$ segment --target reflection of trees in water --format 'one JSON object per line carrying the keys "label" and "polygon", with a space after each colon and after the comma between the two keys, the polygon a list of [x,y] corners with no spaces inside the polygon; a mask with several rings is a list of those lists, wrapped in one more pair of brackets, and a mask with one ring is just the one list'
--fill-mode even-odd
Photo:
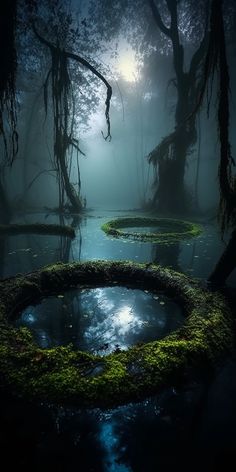
{"label": "reflection of trees in water", "polygon": [[6,249],[8,237],[7,236],[5,236],[0,237],[0,278],[2,278],[4,277],[4,273],[5,259]]}
{"label": "reflection of trees in water", "polygon": [[[81,260],[82,240],[81,225],[81,217],[77,215],[74,215],[71,223],[70,224],[76,231],[76,260],[79,261]],[[73,250],[71,244],[71,240],[69,250],[67,250],[67,260],[65,259],[60,259],[64,262],[68,262],[70,256],[71,259],[74,260]],[[85,219],[85,217],[83,220],[84,223]]]}
{"label": "reflection of trees in water", "polygon": [[[0,260],[1,266],[0,273],[0,277],[13,276],[19,272],[23,273],[27,272],[31,272],[38,269],[39,267],[60,261],[65,263],[69,261],[71,254],[71,249],[72,239],[64,236],[46,235],[22,234],[20,235],[11,236],[5,235],[0,237]],[[76,259],[80,261],[82,242],[82,238],[80,228],[80,220],[77,216],[72,219],[70,218],[69,224],[77,230],[77,236],[76,240],[77,248]],[[65,222],[65,218],[61,214],[58,223],[64,226]],[[29,216],[27,215],[24,222],[29,223]]]}
{"label": "reflection of trees in water", "polygon": [[[60,237],[60,244],[58,250],[58,254],[56,255],[57,259],[58,260],[65,263],[69,262],[71,250],[71,246],[72,240],[73,239],[61,236]],[[78,232],[76,241],[79,248],[77,248],[78,254],[77,260],[80,260],[81,256],[82,240],[82,236],[80,227],[81,219],[79,215],[73,215],[72,219],[73,220],[69,221],[70,226],[74,228]],[[69,222],[65,222],[65,218],[63,214],[59,214],[59,224],[63,226]]]}
{"label": "reflection of trees in water", "polygon": [[[16,462],[24,464],[24,470],[65,471],[73,471],[77,470],[99,472],[106,470],[123,470],[125,465],[128,471],[143,472],[176,470],[177,465],[181,465],[180,470],[189,470],[189,464],[193,470],[201,470],[194,467],[200,464],[201,458],[197,440],[202,434],[201,424],[207,401],[205,386],[195,384],[178,392],[170,389],[147,402],[129,405],[108,411],[75,409],[74,410],[33,405],[21,400],[14,400],[8,397],[1,400],[0,408],[1,422],[0,429],[2,445],[2,456],[8,460],[8,465]],[[11,454],[9,455],[9,445],[11,443]],[[193,425],[195,430],[193,435]]]}
{"label": "reflection of trees in water", "polygon": [[[169,389],[161,393],[157,397],[138,405],[124,406],[113,414],[114,455],[118,457],[117,462],[124,465],[130,470],[137,472],[163,470],[172,470],[172,466],[181,466],[181,470],[188,470],[189,463],[194,470],[200,470],[194,468],[203,458],[198,448],[198,440],[201,435],[201,429],[204,412],[207,402],[208,383],[204,384],[193,384],[177,392],[173,389]],[[194,456],[195,464],[191,463]]]}
{"label": "reflection of trees in water", "polygon": [[[63,295],[63,303],[58,306],[57,309],[56,316],[50,318],[51,323],[48,327],[47,333],[41,329],[36,331],[36,335],[41,344],[44,338],[48,347],[57,344],[69,344],[71,341],[71,328],[78,333],[82,333],[81,322],[80,296],[79,293],[72,298],[69,293],[65,292]],[[64,236],[59,236],[59,245],[56,249],[51,262],[55,262],[59,261],[65,263],[69,262],[71,253],[71,247],[72,239]],[[74,216],[70,224],[77,232],[77,260],[80,260],[82,242],[82,238],[80,226],[80,219],[78,216]],[[60,214],[59,217],[59,223],[64,226],[65,220],[64,216]],[[75,309],[75,303],[77,308]],[[76,338],[75,334],[74,338]]]}
{"label": "reflection of trees in water", "polygon": [[[151,261],[160,265],[164,267],[170,267],[179,272],[183,272],[183,268],[181,266],[179,262],[179,258],[181,250],[180,246],[180,242],[172,244],[154,244],[152,247]],[[191,251],[189,255],[188,264],[186,268],[186,272],[192,272],[194,268],[195,259],[196,255],[196,252],[198,248],[197,243],[197,239],[191,240]],[[183,242],[181,243],[184,250]]]}
{"label": "reflection of trees in water", "polygon": [[179,260],[178,262],[180,251],[180,244],[181,243],[177,242],[173,244],[154,244],[152,248],[152,254],[151,259],[153,263],[156,263],[162,266],[166,267],[170,267],[174,269],[174,270],[181,271],[181,269],[179,265]]}

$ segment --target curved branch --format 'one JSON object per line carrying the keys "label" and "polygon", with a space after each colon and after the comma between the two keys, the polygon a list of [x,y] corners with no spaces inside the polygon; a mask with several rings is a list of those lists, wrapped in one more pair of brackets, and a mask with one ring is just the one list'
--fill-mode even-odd
{"label": "curved branch", "polygon": [[[103,138],[106,140],[111,139],[110,128],[110,118],[109,114],[110,108],[110,102],[112,95],[112,87],[101,73],[93,66],[86,60],[80,56],[76,54],[61,50],[61,53],[67,58],[74,60],[78,62],[88,69],[104,83],[107,88],[107,95],[105,103],[106,107],[105,112],[106,121],[107,125],[107,136]],[[32,27],[35,34],[41,43],[47,46],[50,50],[52,55],[58,48],[52,44],[40,35],[36,29],[33,22]]]}
{"label": "curved branch", "polygon": [[42,43],[48,47],[52,51],[56,50],[56,47],[53,45],[40,35],[36,29],[34,22],[32,22],[32,28],[35,34],[41,43]]}
{"label": "curved branch", "polygon": [[42,170],[37,173],[37,174],[28,185],[26,191],[27,191],[31,188],[34,183],[38,178],[41,175],[47,173],[56,172],[56,169],[44,169],[46,170]]}
{"label": "curved branch", "polygon": [[74,60],[78,62],[87,68],[105,84],[107,88],[107,97],[105,103],[106,107],[105,114],[107,125],[107,131],[108,129],[107,136],[103,138],[106,140],[109,138],[111,139],[110,128],[110,119],[109,115],[110,107],[110,102],[112,95],[112,88],[111,86],[102,74],[98,71],[86,60],[80,56],[76,55],[78,54],[70,53],[65,51],[64,53],[66,57]]}
{"label": "curved branch", "polygon": [[179,44],[179,37],[178,24],[177,5],[177,1],[175,0],[166,0],[167,5],[171,16],[171,25],[170,30],[172,35],[177,41]]}
{"label": "curved branch", "polygon": [[195,52],[192,58],[189,70],[189,77],[190,83],[194,78],[195,76],[200,63],[203,59],[205,55],[209,38],[209,34],[206,32],[198,48]]}
{"label": "curved branch", "polygon": [[210,35],[208,30],[209,14],[209,2],[207,2],[206,9],[206,21],[204,35],[200,44],[198,48],[192,57],[189,70],[189,81],[194,80],[195,75],[200,63],[203,59],[206,54],[208,45],[209,43],[209,39]]}
{"label": "curved branch", "polygon": [[162,19],[157,6],[156,5],[154,0],[149,0],[149,4],[152,11],[153,16],[157,24],[160,29],[164,34],[172,39],[172,36],[170,28],[166,27],[162,20]]}
{"label": "curved branch", "polygon": [[85,157],[86,157],[86,154],[80,149],[79,145],[79,141],[76,139],[74,138],[69,140],[69,144],[75,148],[79,153]]}

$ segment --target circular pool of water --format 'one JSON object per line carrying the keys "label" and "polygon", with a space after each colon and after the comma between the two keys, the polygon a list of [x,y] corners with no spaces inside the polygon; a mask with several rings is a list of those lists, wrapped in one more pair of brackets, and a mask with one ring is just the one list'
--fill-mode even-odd
{"label": "circular pool of water", "polygon": [[54,346],[71,344],[77,349],[84,350],[102,355],[121,349],[126,349],[136,344],[161,339],[172,331],[178,329],[184,321],[182,310],[178,304],[162,294],[155,294],[145,290],[131,289],[119,286],[109,287],[88,288],[80,290],[70,290],[62,294],[45,298],[38,304],[28,306],[20,315],[16,322],[17,327],[24,326],[30,329],[40,347],[49,348]]}

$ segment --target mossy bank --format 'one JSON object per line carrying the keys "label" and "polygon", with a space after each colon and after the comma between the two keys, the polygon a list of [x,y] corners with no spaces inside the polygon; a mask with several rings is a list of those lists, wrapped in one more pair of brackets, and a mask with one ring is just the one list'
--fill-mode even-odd
{"label": "mossy bank", "polygon": [[48,224],[35,223],[33,224],[18,224],[0,225],[0,235],[8,235],[31,234],[54,235],[67,236],[71,238],[75,238],[75,230],[70,226],[66,225]]}
{"label": "mossy bank", "polygon": [[[59,263],[30,274],[13,278],[0,282],[0,358],[1,388],[10,391],[14,394],[38,400],[67,404],[108,407],[131,401],[137,401],[157,392],[164,387],[179,384],[186,379],[186,375],[197,369],[198,373],[215,366],[223,354],[231,350],[233,343],[233,334],[231,313],[226,303],[220,294],[203,290],[193,280],[182,274],[154,265],[137,264],[129,261],[94,261],[90,262],[66,264]],[[43,297],[80,286],[106,286],[115,284],[154,291],[163,290],[169,297],[174,296],[182,306],[186,315],[186,320],[183,326],[177,331],[163,339],[145,344],[139,344],[125,351],[115,352],[104,357],[96,356],[85,352],[73,350],[71,346],[42,349],[36,344],[30,332],[25,328],[15,329],[10,322],[22,308]]]}
{"label": "mossy bank", "polygon": [[[167,244],[198,236],[202,231],[201,226],[196,223],[180,220],[165,218],[135,217],[129,217],[127,218],[120,218],[108,221],[101,226],[101,228],[107,235],[119,238],[125,238],[143,241],[143,242],[147,242]],[[155,231],[151,232],[126,231],[125,228],[145,227],[153,227]]]}

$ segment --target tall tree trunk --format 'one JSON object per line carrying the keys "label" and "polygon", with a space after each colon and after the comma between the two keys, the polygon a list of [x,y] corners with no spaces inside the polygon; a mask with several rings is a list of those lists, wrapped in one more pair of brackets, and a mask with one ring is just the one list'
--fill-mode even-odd
{"label": "tall tree trunk", "polygon": [[168,147],[166,151],[166,155],[158,160],[158,189],[155,193],[155,202],[156,200],[158,210],[162,212],[182,214],[186,212],[189,206],[189,197],[186,190],[185,183],[185,170],[187,157],[191,146],[196,141],[196,134],[195,117],[191,118],[186,124],[186,117],[190,114],[193,107],[192,101],[188,95],[188,90],[187,89],[184,94],[179,92],[179,96],[176,111],[176,130],[173,134]]}
{"label": "tall tree trunk", "polygon": [[65,158],[65,154],[62,154],[59,159],[60,169],[62,176],[64,184],[65,191],[73,210],[76,212],[80,212],[82,209],[82,204],[79,196],[76,192],[73,186],[70,182],[69,176],[68,173],[68,166],[66,165]]}
{"label": "tall tree trunk", "polygon": [[212,283],[216,285],[224,285],[227,279],[236,266],[236,230],[234,230],[228,243],[224,251],[216,265],[213,271],[208,280]]}
{"label": "tall tree trunk", "polygon": [[9,223],[11,215],[10,207],[6,193],[6,189],[4,183],[4,169],[8,163],[12,164],[17,153],[18,147],[18,137],[16,129],[16,112],[15,89],[15,81],[17,64],[17,60],[15,46],[15,34],[16,20],[17,0],[9,0],[1,3],[0,10],[0,62],[1,66],[0,73],[0,136],[3,143],[2,150],[1,160],[0,183],[0,220],[5,223]]}
{"label": "tall tree trunk", "polygon": [[1,178],[0,180],[0,223],[5,224],[9,224],[11,217],[11,210],[10,206],[6,193],[5,189],[5,185],[3,184]]}
{"label": "tall tree trunk", "polygon": [[196,136],[195,115],[188,119],[196,104],[199,88],[197,77],[197,72],[200,64],[204,56],[208,39],[207,30],[198,48],[193,55],[190,64],[188,72],[185,72],[184,61],[184,49],[180,41],[178,22],[178,0],[166,0],[167,5],[171,19],[169,28],[165,25],[159,12],[159,8],[154,0],[149,0],[150,5],[154,19],[158,27],[171,41],[173,49],[173,64],[176,76],[177,100],[175,114],[175,131],[165,138],[162,141],[149,155],[149,162],[152,162],[154,166],[158,167],[159,172],[158,185],[158,190],[155,194],[155,199],[159,210],[174,213],[184,213],[189,205],[189,197],[187,199],[184,178],[186,161],[189,151],[196,141]]}

